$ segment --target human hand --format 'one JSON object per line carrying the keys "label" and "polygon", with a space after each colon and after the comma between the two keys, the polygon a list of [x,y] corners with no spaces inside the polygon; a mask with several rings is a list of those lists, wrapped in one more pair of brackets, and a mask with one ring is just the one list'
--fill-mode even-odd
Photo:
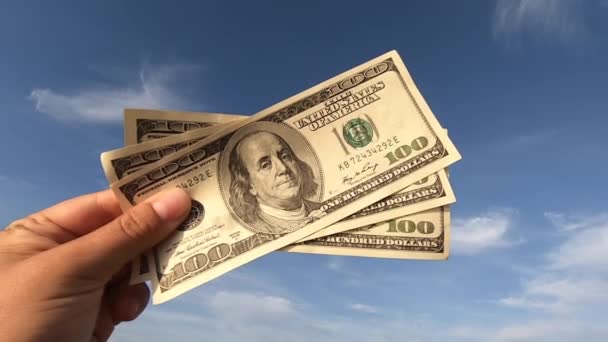
{"label": "human hand", "polygon": [[0,326],[0,341],[59,341],[72,342],[106,341],[118,323],[135,319],[144,309],[149,299],[149,290],[145,284],[128,285],[128,270],[125,266],[128,262],[164,239],[185,219],[189,211],[191,202],[187,193],[176,188],[158,194],[123,213],[110,190],[71,199],[12,223],[4,231],[0,231]]}

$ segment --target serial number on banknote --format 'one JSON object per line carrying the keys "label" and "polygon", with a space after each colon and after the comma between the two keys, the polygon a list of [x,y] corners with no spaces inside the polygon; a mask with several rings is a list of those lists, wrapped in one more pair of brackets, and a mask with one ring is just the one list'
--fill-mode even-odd
{"label": "serial number on banknote", "polygon": [[397,136],[392,137],[367,149],[363,152],[353,155],[346,159],[342,161],[338,164],[338,168],[341,172],[362,162],[367,158],[372,156],[376,154],[387,150],[391,147],[395,146],[400,143],[400,142]]}
{"label": "serial number on banknote", "polygon": [[178,188],[185,189],[195,186],[200,183],[204,181],[213,177],[213,175],[210,169],[208,169],[199,173],[176,185]]}

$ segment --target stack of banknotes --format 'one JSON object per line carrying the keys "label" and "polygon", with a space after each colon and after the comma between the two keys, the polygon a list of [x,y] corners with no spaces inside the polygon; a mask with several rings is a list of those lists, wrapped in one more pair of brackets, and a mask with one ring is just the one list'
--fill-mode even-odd
{"label": "stack of banknotes", "polygon": [[101,154],[105,174],[122,207],[126,209],[165,189],[179,187],[191,194],[192,208],[189,217],[172,235],[133,263],[131,283],[152,281],[154,303],[164,302],[268,253],[275,251],[368,257],[411,259],[447,259],[450,247],[450,204],[456,200],[448,179],[447,167],[461,158],[459,153],[419,92],[398,53],[391,51],[252,115],[194,113],[141,109],[125,109],[125,147]]}

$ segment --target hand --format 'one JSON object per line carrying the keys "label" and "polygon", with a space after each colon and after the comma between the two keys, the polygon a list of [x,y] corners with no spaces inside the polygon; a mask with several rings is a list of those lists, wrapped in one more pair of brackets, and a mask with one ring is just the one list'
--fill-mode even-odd
{"label": "hand", "polygon": [[186,217],[190,208],[190,198],[183,190],[175,188],[158,194],[132,208],[123,214],[114,195],[110,190],[74,198],[12,223],[0,235],[0,341],[59,341],[72,342],[106,341],[118,323],[135,319],[144,309],[149,299],[149,290],[145,284],[129,286],[127,263],[167,237]]}

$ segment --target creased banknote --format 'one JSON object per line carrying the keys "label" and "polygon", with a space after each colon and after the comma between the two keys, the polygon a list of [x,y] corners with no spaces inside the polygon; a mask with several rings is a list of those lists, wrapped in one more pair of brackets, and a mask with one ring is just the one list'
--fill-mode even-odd
{"label": "creased banknote", "polygon": [[114,183],[112,187],[125,209],[168,187],[180,187],[188,191],[192,199],[192,211],[188,220],[169,238],[154,249],[155,268],[153,277],[154,303],[163,302],[265,254],[302,239],[457,161],[460,156],[419,93],[397,53],[390,52],[288,99],[164,158]]}
{"label": "creased banknote", "polygon": [[450,238],[450,213],[449,206],[443,206],[425,211],[379,223],[366,227],[289,245],[282,250],[292,252],[351,256],[409,259],[445,259],[449,256]]}
{"label": "creased banknote", "polygon": [[[440,170],[397,193],[389,196],[321,230],[317,233],[304,239],[310,239],[369,225],[451,203],[455,202],[455,197],[444,170]],[[192,131],[142,143],[137,145],[132,145],[113,151],[104,154],[103,167],[109,182],[113,183],[121,178],[184,148],[191,145],[216,131],[220,127],[214,126],[199,129]],[[152,257],[148,255],[134,261],[131,282],[138,283],[149,279],[154,268]],[[179,114],[168,112],[165,116],[165,120],[177,122],[183,119]],[[206,113],[199,120],[203,121],[210,114]],[[133,133],[125,132],[127,136]]]}
{"label": "creased banknote", "polygon": [[[455,202],[454,193],[447,179],[445,171],[440,171],[399,192],[379,201],[344,219],[306,238],[311,239],[388,220],[397,217],[406,215]],[[127,174],[139,169],[143,166],[158,160],[162,156],[166,156],[213,133],[220,126],[207,127],[214,114],[210,113],[189,113],[165,111],[155,111],[137,110],[138,119],[149,120],[163,118],[164,125],[192,126],[199,125],[205,128],[197,132],[192,132],[185,134],[174,133],[174,137],[163,139],[154,143],[148,142],[137,148],[130,147],[116,150],[111,160],[102,161],[109,183],[119,180],[114,174]],[[138,139],[136,131],[125,124],[125,136],[129,142]],[[151,112],[153,117],[147,117]],[[242,115],[243,120],[248,116]],[[143,141],[136,140],[138,144]],[[220,121],[220,118],[212,122]]]}
{"label": "creased banknote", "polygon": [[[168,111],[149,109],[125,109],[124,114],[125,145],[131,145],[166,137],[172,135],[183,133],[200,128],[209,127],[242,119],[242,116],[238,115],[213,113],[196,113],[173,111]],[[167,119],[173,115],[179,116],[179,120]]]}

